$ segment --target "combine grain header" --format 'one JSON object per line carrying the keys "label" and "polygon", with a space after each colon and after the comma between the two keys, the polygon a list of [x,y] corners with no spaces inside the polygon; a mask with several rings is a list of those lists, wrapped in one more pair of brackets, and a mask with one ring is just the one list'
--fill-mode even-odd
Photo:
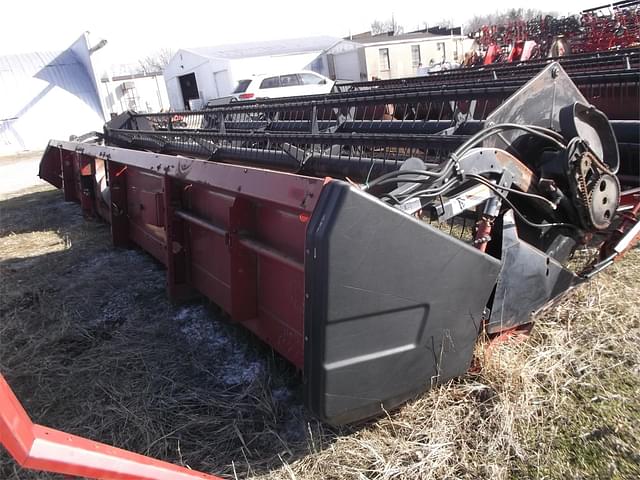
{"label": "combine grain header", "polygon": [[[467,79],[450,85],[427,83],[365,87],[321,97],[303,97],[217,106],[204,111],[145,115],[125,113],[109,122],[97,139],[86,142],[51,141],[41,161],[40,176],[64,191],[65,199],[79,202],[84,213],[110,222],[114,246],[143,248],[166,266],[168,295],[175,300],[200,292],[303,371],[305,404],[320,420],[339,425],[379,415],[434,385],[463,374],[469,367],[478,335],[529,327],[532,315],[616,261],[638,240],[640,205],[637,165],[638,120],[611,120],[591,104],[597,97],[613,119],[629,106],[619,85],[635,84],[628,94],[638,96],[638,71],[604,73],[596,81],[617,86],[592,97],[583,93],[589,80],[573,73],[575,84],[558,63],[550,63],[526,82],[519,74],[508,80]],[[617,176],[622,161],[625,176]]]}

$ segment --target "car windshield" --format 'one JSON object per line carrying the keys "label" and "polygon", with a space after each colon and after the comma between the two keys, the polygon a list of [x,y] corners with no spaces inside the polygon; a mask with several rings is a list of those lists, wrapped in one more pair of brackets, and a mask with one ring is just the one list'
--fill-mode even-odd
{"label": "car windshield", "polygon": [[240,80],[237,85],[234,91],[233,92],[234,94],[241,93],[245,92],[252,81],[250,79],[246,79],[244,80]]}
{"label": "car windshield", "polygon": [[313,74],[307,73],[302,73],[298,75],[300,77],[303,84],[308,85],[312,85],[323,84],[325,83],[323,78],[319,76]]}

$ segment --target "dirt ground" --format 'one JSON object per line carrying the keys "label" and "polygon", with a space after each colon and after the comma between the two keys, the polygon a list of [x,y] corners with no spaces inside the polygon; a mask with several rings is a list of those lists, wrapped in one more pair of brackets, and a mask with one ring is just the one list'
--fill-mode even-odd
{"label": "dirt ground", "polygon": [[[490,348],[482,341],[477,348],[477,361],[482,370],[432,390],[381,419],[339,429],[330,428],[309,417],[302,405],[300,375],[266,346],[225,319],[224,315],[205,300],[173,305],[165,296],[163,268],[143,251],[113,249],[107,224],[84,220],[77,205],[64,202],[60,191],[34,180],[38,156],[0,159],[0,369],[36,422],[228,478],[289,479],[581,478],[640,478],[640,253],[638,249],[538,319],[531,337],[523,342],[509,342]],[[0,451],[0,479],[60,478],[21,470]]]}
{"label": "dirt ground", "polygon": [[39,185],[46,185],[46,183],[37,177],[39,164],[42,152],[28,152],[15,156],[0,156],[0,195],[6,195]]}

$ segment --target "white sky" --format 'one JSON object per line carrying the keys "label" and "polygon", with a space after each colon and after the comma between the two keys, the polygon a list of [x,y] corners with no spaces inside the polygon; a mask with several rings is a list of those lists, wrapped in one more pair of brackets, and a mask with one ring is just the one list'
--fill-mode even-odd
{"label": "white sky", "polygon": [[129,63],[162,47],[177,48],[216,45],[230,43],[321,35],[343,36],[369,30],[371,22],[376,19],[385,20],[393,13],[398,23],[408,29],[416,28],[424,21],[435,23],[442,19],[450,19],[457,25],[474,15],[521,6],[527,8],[555,11],[562,15],[599,5],[598,0],[538,0],[534,2],[506,0],[456,0],[440,1],[370,0],[360,1],[338,0],[222,0],[179,0],[165,1],[133,0],[103,0],[99,2],[75,0],[4,0],[0,20],[0,55],[45,50],[61,50],[68,46],[84,31],[90,31],[91,44],[104,37],[108,42],[101,55],[110,63]]}

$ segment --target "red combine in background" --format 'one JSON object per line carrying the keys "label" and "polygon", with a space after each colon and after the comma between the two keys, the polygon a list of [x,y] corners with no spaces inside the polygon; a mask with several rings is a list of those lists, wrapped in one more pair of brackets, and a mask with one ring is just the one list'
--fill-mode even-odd
{"label": "red combine in background", "polygon": [[580,16],[557,18],[551,16],[541,17],[530,20],[513,20],[504,24],[484,26],[472,35],[481,53],[474,57],[468,56],[466,65],[481,63],[485,65],[502,62],[513,62],[550,57],[561,57],[567,55],[636,47],[640,47],[640,0],[627,0],[582,11]]}

